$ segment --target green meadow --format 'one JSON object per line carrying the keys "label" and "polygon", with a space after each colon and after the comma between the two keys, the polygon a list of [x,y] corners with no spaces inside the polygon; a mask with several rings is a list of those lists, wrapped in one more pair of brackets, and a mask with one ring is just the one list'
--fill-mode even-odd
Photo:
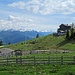
{"label": "green meadow", "polygon": [[[46,36],[45,36],[34,39],[22,42],[15,44],[11,44],[7,46],[3,46],[6,48],[10,48],[15,50],[19,50],[17,49],[24,51],[39,50],[50,50],[54,53],[47,53],[33,54],[29,54],[21,57],[26,58],[35,57],[33,56],[38,57],[44,57],[42,58],[52,56],[57,57],[55,56],[60,57],[62,56],[67,57],[71,56],[71,57],[75,56],[75,40],[67,40],[66,41],[65,36],[58,36],[56,37],[52,35],[48,35]],[[1,65],[0,68],[0,75],[75,75],[75,65],[73,64],[68,65],[66,64],[63,65],[59,64],[44,64],[40,65],[42,64],[38,65],[23,65],[25,64],[21,65],[17,64],[17,65],[12,64],[10,65]],[[55,51],[62,51],[60,50],[69,51],[71,52],[69,53],[64,53],[62,52],[63,53],[58,52],[60,53],[55,53]]]}
{"label": "green meadow", "polygon": [[37,66],[31,65],[7,65],[9,66],[5,65],[6,66],[2,65],[0,67],[0,75],[75,75],[75,65],[35,65]]}
{"label": "green meadow", "polygon": [[74,51],[75,49],[75,40],[65,40],[65,36],[58,36],[56,37],[52,35],[49,35],[41,37],[31,40],[30,40],[23,42],[15,44],[12,44],[4,47],[10,48],[16,50],[18,49],[24,51],[37,50],[51,50],[55,49],[60,50],[69,50]]}

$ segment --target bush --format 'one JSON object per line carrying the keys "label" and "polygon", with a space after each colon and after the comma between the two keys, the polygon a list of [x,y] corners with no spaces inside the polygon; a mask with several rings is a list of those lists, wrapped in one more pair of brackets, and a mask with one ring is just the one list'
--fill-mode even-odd
{"label": "bush", "polygon": [[53,69],[49,72],[52,73],[57,73],[57,69]]}
{"label": "bush", "polygon": [[64,75],[75,75],[73,72],[67,71],[62,74]]}
{"label": "bush", "polygon": [[35,44],[36,43],[35,39],[34,41],[31,41],[30,44]]}

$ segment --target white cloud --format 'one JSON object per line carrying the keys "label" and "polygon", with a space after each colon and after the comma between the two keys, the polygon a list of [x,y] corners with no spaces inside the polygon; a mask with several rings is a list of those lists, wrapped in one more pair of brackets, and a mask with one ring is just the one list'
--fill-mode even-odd
{"label": "white cloud", "polygon": [[25,7],[25,3],[24,3],[20,1],[19,2],[15,2],[11,4],[8,5],[11,7],[17,7],[21,9],[24,9]]}
{"label": "white cloud", "polygon": [[11,24],[11,21],[0,20],[0,24],[3,25],[7,24]]}
{"label": "white cloud", "polygon": [[24,30],[28,28],[34,26],[32,24],[33,20],[29,18],[20,17],[16,17],[11,15],[10,14],[7,20],[0,20],[0,30],[7,30],[11,29],[18,30],[23,29]]}
{"label": "white cloud", "polygon": [[61,2],[59,6],[60,9],[61,7],[60,11],[64,14],[70,14],[75,12],[75,0],[68,0]]}
{"label": "white cloud", "polygon": [[21,2],[15,2],[11,4],[10,4],[7,6],[14,7],[26,10],[31,11],[35,13],[40,13],[44,15],[50,14],[57,13],[57,12],[63,14],[70,14],[74,12],[75,12],[75,0],[32,0],[25,2],[19,1]]}
{"label": "white cloud", "polygon": [[11,29],[12,25],[12,22],[10,21],[4,20],[0,20],[0,30],[6,30]]}
{"label": "white cloud", "polygon": [[8,20],[10,21],[14,21],[18,22],[16,21],[21,22],[32,22],[33,20],[29,18],[19,17],[14,16],[10,15],[9,14]]}
{"label": "white cloud", "polygon": [[[57,25],[52,25],[54,26],[43,23],[40,23],[46,20],[44,19],[37,19],[33,18],[35,19],[21,17],[19,16],[20,17],[16,16],[9,15],[8,19],[6,20],[0,20],[0,31],[3,30],[7,30],[11,29],[16,30],[26,31],[27,30],[31,30],[44,31],[46,30],[51,31],[55,31],[57,29]],[[39,22],[39,20],[40,20],[40,21]]]}
{"label": "white cloud", "polygon": [[13,21],[22,21],[23,19],[19,17],[15,17],[11,15],[10,14],[8,20]]}

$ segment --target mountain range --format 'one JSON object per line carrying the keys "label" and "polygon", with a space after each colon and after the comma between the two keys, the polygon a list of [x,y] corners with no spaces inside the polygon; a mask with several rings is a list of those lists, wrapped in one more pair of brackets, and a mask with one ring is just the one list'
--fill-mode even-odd
{"label": "mountain range", "polygon": [[40,37],[43,36],[53,33],[51,32],[44,32],[40,31],[40,32],[32,30],[30,31],[19,31],[11,30],[8,30],[4,31],[0,31],[0,39],[3,43],[4,44],[6,45],[7,44],[10,42],[12,44],[20,42],[27,40],[29,40],[35,38],[36,38],[36,36],[38,33]]}

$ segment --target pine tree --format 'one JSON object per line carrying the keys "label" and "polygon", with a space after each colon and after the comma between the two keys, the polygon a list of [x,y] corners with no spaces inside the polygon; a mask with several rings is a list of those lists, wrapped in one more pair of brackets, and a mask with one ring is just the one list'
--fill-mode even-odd
{"label": "pine tree", "polygon": [[8,45],[12,44],[10,43],[9,41]]}
{"label": "pine tree", "polygon": [[66,39],[69,39],[69,30],[67,30],[66,35]]}
{"label": "pine tree", "polygon": [[3,44],[3,43],[0,39],[0,46],[4,45]]}
{"label": "pine tree", "polygon": [[38,35],[37,33],[36,38],[39,38],[39,34]]}
{"label": "pine tree", "polygon": [[71,38],[75,37],[74,36],[74,33],[73,24],[72,22],[71,34]]}

